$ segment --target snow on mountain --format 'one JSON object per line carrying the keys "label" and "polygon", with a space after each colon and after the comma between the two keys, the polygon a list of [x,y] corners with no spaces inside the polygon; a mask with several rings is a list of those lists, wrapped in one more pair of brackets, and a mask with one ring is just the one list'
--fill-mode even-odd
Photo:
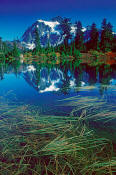
{"label": "snow on mountain", "polygon": [[[73,37],[76,35],[76,27],[77,26],[73,25],[71,27],[71,33]],[[83,27],[82,30],[82,32],[85,32],[87,29]]]}
{"label": "snow on mountain", "polygon": [[[46,47],[48,44],[48,43],[52,46],[56,46],[63,43],[65,37],[62,33],[60,25],[63,19],[64,18],[58,17],[56,17],[49,21],[48,21],[40,19],[38,20],[34,23],[27,29],[23,35],[20,40],[20,47],[24,47],[28,49],[33,50],[35,47],[35,30],[37,27],[39,35],[40,39],[40,43],[42,47]],[[84,41],[87,42],[90,38],[91,26],[87,26],[86,28],[84,27],[83,26],[82,30],[84,34]],[[76,28],[75,24],[72,24],[71,27],[71,31],[72,39],[68,41],[71,42],[71,40],[73,40],[76,34]],[[99,38],[101,35],[101,31],[99,28]],[[116,33],[113,32],[113,33],[115,36],[116,38]]]}
{"label": "snow on mountain", "polygon": [[[45,67],[40,69],[39,70],[39,77],[37,73],[38,71],[38,67],[37,69],[36,65],[27,65],[23,71],[22,70],[22,75],[24,79],[28,82],[28,84],[38,91],[40,93],[51,92],[55,91],[54,92],[60,91],[63,87],[63,90],[68,81],[68,87],[71,91],[72,90],[78,86],[81,87],[87,86],[88,84],[89,75],[87,73],[83,73],[81,79],[76,78],[76,76],[72,75],[71,71],[66,72],[61,70],[57,68],[52,68],[51,70],[47,70],[49,69]],[[112,84],[116,84],[116,82],[113,78],[110,82]]]}
{"label": "snow on mountain", "polygon": [[82,29],[82,32],[85,32],[87,30],[84,26]]}
{"label": "snow on mountain", "polygon": [[73,24],[71,27],[71,34],[74,34],[75,36],[76,32],[76,28]]}
{"label": "snow on mountain", "polygon": [[55,29],[56,27],[56,26],[60,24],[59,22],[55,21],[56,22],[50,21],[38,20],[38,22],[43,23],[51,28],[51,32],[55,33],[59,32]]}
{"label": "snow on mountain", "polygon": [[36,67],[35,67],[32,65],[28,66],[27,66],[25,70],[22,75],[25,80],[40,93],[55,91],[59,91],[62,84],[63,78],[64,80],[63,72],[59,69],[54,68],[49,72],[47,68],[41,68],[40,72],[40,76],[39,80],[38,77],[36,73]]}
{"label": "snow on mountain", "polygon": [[35,29],[38,28],[38,32],[40,37],[40,43],[42,47],[48,46],[47,45],[49,41],[50,45],[55,46],[63,42],[63,38],[64,39],[61,33],[60,26],[59,28],[60,24],[58,21],[49,21],[41,20],[42,19],[38,20],[33,24],[32,25],[32,26],[27,29],[23,35],[20,41],[22,42],[23,46],[29,49],[32,49],[36,46],[34,45],[35,39]]}
{"label": "snow on mountain", "polygon": [[[35,46],[34,41],[35,43],[35,30],[37,27],[38,31],[40,38],[40,43],[42,47],[44,47],[48,45],[48,41],[49,42],[51,46],[55,46],[61,44],[64,40],[65,36],[61,34],[63,33],[62,32],[60,26],[60,20],[57,21],[57,17],[56,20],[50,21],[43,20],[41,19],[37,20],[33,25],[32,23],[32,26],[27,29],[23,35],[20,41],[21,41],[22,45],[26,48],[33,50]],[[72,39],[73,39],[76,33],[76,28],[74,24],[72,24],[71,29]],[[86,30],[86,28],[83,28],[82,31],[85,32]]]}
{"label": "snow on mountain", "polygon": [[[46,87],[42,90],[39,90],[40,93],[49,92],[51,92],[56,91],[56,92],[60,90],[61,89],[57,87],[57,85],[60,81],[60,79],[56,80],[52,80],[48,87]],[[39,87],[40,89],[40,86]]]}
{"label": "snow on mountain", "polygon": [[22,42],[22,45],[26,48],[30,50],[33,50],[35,48],[35,44],[34,43],[30,43]]}
{"label": "snow on mountain", "polygon": [[32,65],[30,65],[25,68],[27,69],[21,72],[25,73],[28,72],[32,72],[36,71],[36,68]]}

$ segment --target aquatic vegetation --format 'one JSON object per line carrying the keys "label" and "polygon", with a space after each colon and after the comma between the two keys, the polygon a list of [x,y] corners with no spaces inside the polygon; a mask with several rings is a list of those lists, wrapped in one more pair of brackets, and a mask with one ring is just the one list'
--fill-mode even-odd
{"label": "aquatic vegetation", "polygon": [[[0,98],[0,170],[0,174],[34,174],[56,174],[60,175],[69,174],[79,175],[88,174],[111,174],[116,171],[116,151],[115,149],[116,145],[115,140],[116,136],[115,127],[116,122],[115,121],[115,105],[112,103],[107,103],[110,101],[115,102],[115,81],[109,76],[109,67],[107,66],[100,67],[99,69],[95,68],[89,69],[90,67],[85,67],[81,70],[81,66],[77,69],[73,70],[73,64],[69,66],[69,62],[64,66],[60,65],[56,66],[47,63],[38,64],[38,62],[33,62],[33,64],[27,66],[25,70],[35,70],[36,82],[39,86],[41,69],[45,67],[49,75],[50,71],[54,68],[55,70],[60,68],[61,71],[64,78],[63,80],[64,84],[60,89],[67,94],[70,85],[69,78],[70,77],[78,78],[74,90],[78,90],[85,93],[95,91],[95,93],[101,90],[107,92],[98,98],[96,96],[88,96],[88,94],[83,96],[79,95],[73,97],[69,95],[68,98],[63,97],[64,99],[59,100],[56,108],[55,104],[53,107],[47,108],[49,115],[44,115],[43,115],[39,106],[26,105],[18,101],[13,91],[10,91],[6,94],[5,92]],[[8,64],[0,64],[1,80],[5,72],[13,71],[16,74],[20,73],[20,66],[22,66],[18,60],[10,64],[10,69],[8,69]],[[81,87],[82,74],[86,69],[86,74],[98,76],[96,75],[99,71],[101,83],[104,83],[96,86],[94,81],[89,80],[85,81],[87,85]],[[66,113],[65,108],[69,108],[73,111]],[[55,115],[56,110],[59,110],[60,116]],[[51,114],[50,110],[54,111],[54,115],[50,115]]]}
{"label": "aquatic vegetation", "polygon": [[[78,96],[62,100],[67,104],[67,101],[69,101],[68,105],[74,105],[79,106],[78,110],[83,107],[82,113],[78,116],[73,115],[74,110],[69,116],[65,116],[41,115],[39,109],[37,110],[32,106],[21,104],[16,104],[12,101],[7,99],[7,95],[6,97],[1,97],[0,106],[0,170],[0,174],[34,174],[59,174],[74,174],[72,175],[81,174],[108,174],[112,174],[112,172],[116,172],[116,153],[113,146],[112,141],[105,137],[99,136],[94,130],[90,128],[87,121],[91,118],[99,119],[101,117],[107,117],[113,113],[109,112],[107,116],[103,114],[109,110],[101,109],[100,108],[104,102],[102,101],[97,103],[98,99],[85,98],[83,103],[83,99]],[[86,104],[83,106],[81,105]]]}

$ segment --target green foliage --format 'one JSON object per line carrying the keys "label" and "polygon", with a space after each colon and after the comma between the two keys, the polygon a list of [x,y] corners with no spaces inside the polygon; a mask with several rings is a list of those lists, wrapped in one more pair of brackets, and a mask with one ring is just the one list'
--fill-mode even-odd
{"label": "green foliage", "polygon": [[4,53],[2,51],[0,54],[0,62],[5,62],[6,59]]}
{"label": "green foliage", "polygon": [[99,48],[99,35],[98,31],[96,27],[96,25],[94,22],[91,27],[90,38],[90,48],[94,50],[98,50]]}
{"label": "green foliage", "polygon": [[[42,57],[43,58],[45,57],[48,63],[49,61],[49,59],[54,61],[56,58],[56,53],[55,55],[56,51],[60,56],[58,56],[61,63],[64,58],[65,60],[70,58],[70,61],[72,58],[75,62],[78,58],[78,61],[80,61],[79,58],[81,57],[80,52],[82,52],[82,54],[91,50],[93,50],[94,51],[92,54],[93,58],[97,58],[99,57],[99,56],[98,52],[95,52],[95,51],[99,51],[101,55],[100,49],[103,52],[108,52],[111,50],[116,51],[116,39],[115,39],[112,31],[112,27],[111,23],[107,23],[106,19],[103,20],[102,25],[102,31],[100,35],[99,32],[97,28],[95,23],[91,24],[93,25],[87,29],[88,35],[88,39],[85,43],[84,38],[84,34],[81,22],[79,21],[75,24],[76,28],[76,34],[75,39],[71,42],[68,41],[71,39],[71,24],[70,19],[66,18],[65,18],[61,20],[60,28],[62,31],[62,35],[65,36],[64,41],[64,43],[59,45],[55,47],[52,47],[50,44],[50,34],[48,37],[48,44],[46,48],[42,47],[41,48],[40,40],[37,27],[35,30],[35,43],[36,47],[33,51],[33,54],[37,56],[36,58]],[[98,59],[94,60],[96,61]]]}
{"label": "green foliage", "polygon": [[[73,97],[66,99],[60,101],[63,101],[63,105],[71,107],[75,107],[69,116],[46,116],[44,115],[40,116],[39,112],[36,108],[36,106],[16,104],[13,103],[13,101],[5,99],[6,96],[0,98],[3,100],[0,104],[0,108],[8,117],[1,119],[0,151],[1,155],[0,164],[1,169],[0,170],[1,174],[8,174],[12,175],[17,174],[49,174],[53,175],[68,174],[73,175],[80,174],[78,175],[94,174],[98,175],[107,174],[111,174],[116,171],[116,157],[115,146],[110,137],[110,139],[107,138],[107,133],[101,136],[101,131],[100,133],[90,128],[88,124],[88,120],[92,120],[96,121],[101,119],[107,118],[106,121],[113,118],[116,115],[109,117],[113,114],[102,108],[103,102],[97,99],[86,98],[84,99],[78,96]],[[83,111],[80,117],[74,115],[75,111],[83,109]],[[67,88],[68,84],[68,78],[66,83],[64,83],[64,88]],[[86,111],[90,111],[91,111],[90,115],[86,116]],[[110,116],[106,115],[110,113]]]}
{"label": "green foliage", "polygon": [[35,33],[35,45],[34,54],[37,55],[40,53],[41,49],[40,40],[38,30],[38,28],[36,26]]}
{"label": "green foliage", "polygon": [[81,57],[80,51],[76,49],[74,49],[74,51],[73,56],[77,59]]}
{"label": "green foliage", "polygon": [[77,29],[76,30],[75,43],[76,50],[77,49],[81,51],[83,51],[84,45],[84,38],[82,30],[82,25],[80,21],[79,20],[76,24]]}
{"label": "green foliage", "polygon": [[102,23],[102,29],[101,38],[100,47],[103,52],[111,51],[112,50],[112,46],[113,38],[114,38],[112,28],[113,28],[111,24],[112,23],[107,23],[107,21],[105,18]]}
{"label": "green foliage", "polygon": [[14,41],[13,45],[12,56],[15,57],[19,57],[20,55],[19,48],[18,50],[17,45],[15,41]]}
{"label": "green foliage", "polygon": [[52,52],[51,51],[50,56],[55,59],[56,57],[56,53],[54,52]]}
{"label": "green foliage", "polygon": [[0,51],[4,50],[3,49],[3,47],[2,38],[0,36]]}
{"label": "green foliage", "polygon": [[4,41],[3,43],[1,36],[0,39],[0,53],[3,53],[4,57],[7,53],[8,55],[9,50],[8,47]]}
{"label": "green foliage", "polygon": [[101,52],[94,50],[92,50],[88,52],[90,53],[90,54],[96,58],[98,58],[98,57],[103,55],[103,56],[105,55]]}
{"label": "green foliage", "polygon": [[9,50],[9,49],[6,43],[4,41],[3,43],[3,51],[5,55],[8,54]]}
{"label": "green foliage", "polygon": [[60,27],[62,31],[62,35],[66,36],[65,37],[64,40],[64,44],[67,48],[68,45],[69,38],[70,40],[71,38],[71,26],[70,19],[68,18],[64,18],[61,22]]}
{"label": "green foliage", "polygon": [[64,59],[66,56],[66,55],[64,51],[62,51],[62,55],[61,55]]}

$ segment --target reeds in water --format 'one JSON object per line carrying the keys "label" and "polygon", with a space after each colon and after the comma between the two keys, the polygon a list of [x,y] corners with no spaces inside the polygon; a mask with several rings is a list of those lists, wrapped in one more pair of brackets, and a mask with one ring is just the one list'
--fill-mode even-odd
{"label": "reeds in water", "polygon": [[[107,174],[112,174],[116,172],[116,157],[115,146],[113,145],[111,140],[99,135],[97,135],[95,131],[89,127],[87,123],[88,119],[92,118],[92,111],[95,120],[104,117],[109,117],[104,115],[102,106],[104,101],[98,103],[98,99],[84,99],[84,102],[80,97],[76,97],[65,100],[64,101],[64,105],[72,105],[75,107],[73,111],[70,116],[64,116],[40,115],[38,111],[38,113],[34,113],[28,105],[16,104],[6,101],[0,103],[0,145],[0,174],[21,175],[39,175],[75,175],[96,174],[100,175]],[[76,110],[82,110],[81,116],[75,116],[74,114]],[[110,112],[109,115],[114,116]]]}

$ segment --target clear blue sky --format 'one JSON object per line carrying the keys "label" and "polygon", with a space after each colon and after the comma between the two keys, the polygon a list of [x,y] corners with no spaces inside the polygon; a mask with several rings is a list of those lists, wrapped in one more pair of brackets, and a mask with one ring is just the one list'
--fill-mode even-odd
{"label": "clear blue sky", "polygon": [[56,16],[70,17],[73,23],[76,20],[81,20],[83,25],[85,27],[95,21],[99,28],[100,27],[102,19],[105,17],[106,18],[112,23],[114,27],[114,31],[116,32],[116,0],[0,0],[0,35],[3,39],[4,40],[12,40],[18,37],[20,38],[26,29],[34,22],[38,19],[44,19],[46,20]]}

